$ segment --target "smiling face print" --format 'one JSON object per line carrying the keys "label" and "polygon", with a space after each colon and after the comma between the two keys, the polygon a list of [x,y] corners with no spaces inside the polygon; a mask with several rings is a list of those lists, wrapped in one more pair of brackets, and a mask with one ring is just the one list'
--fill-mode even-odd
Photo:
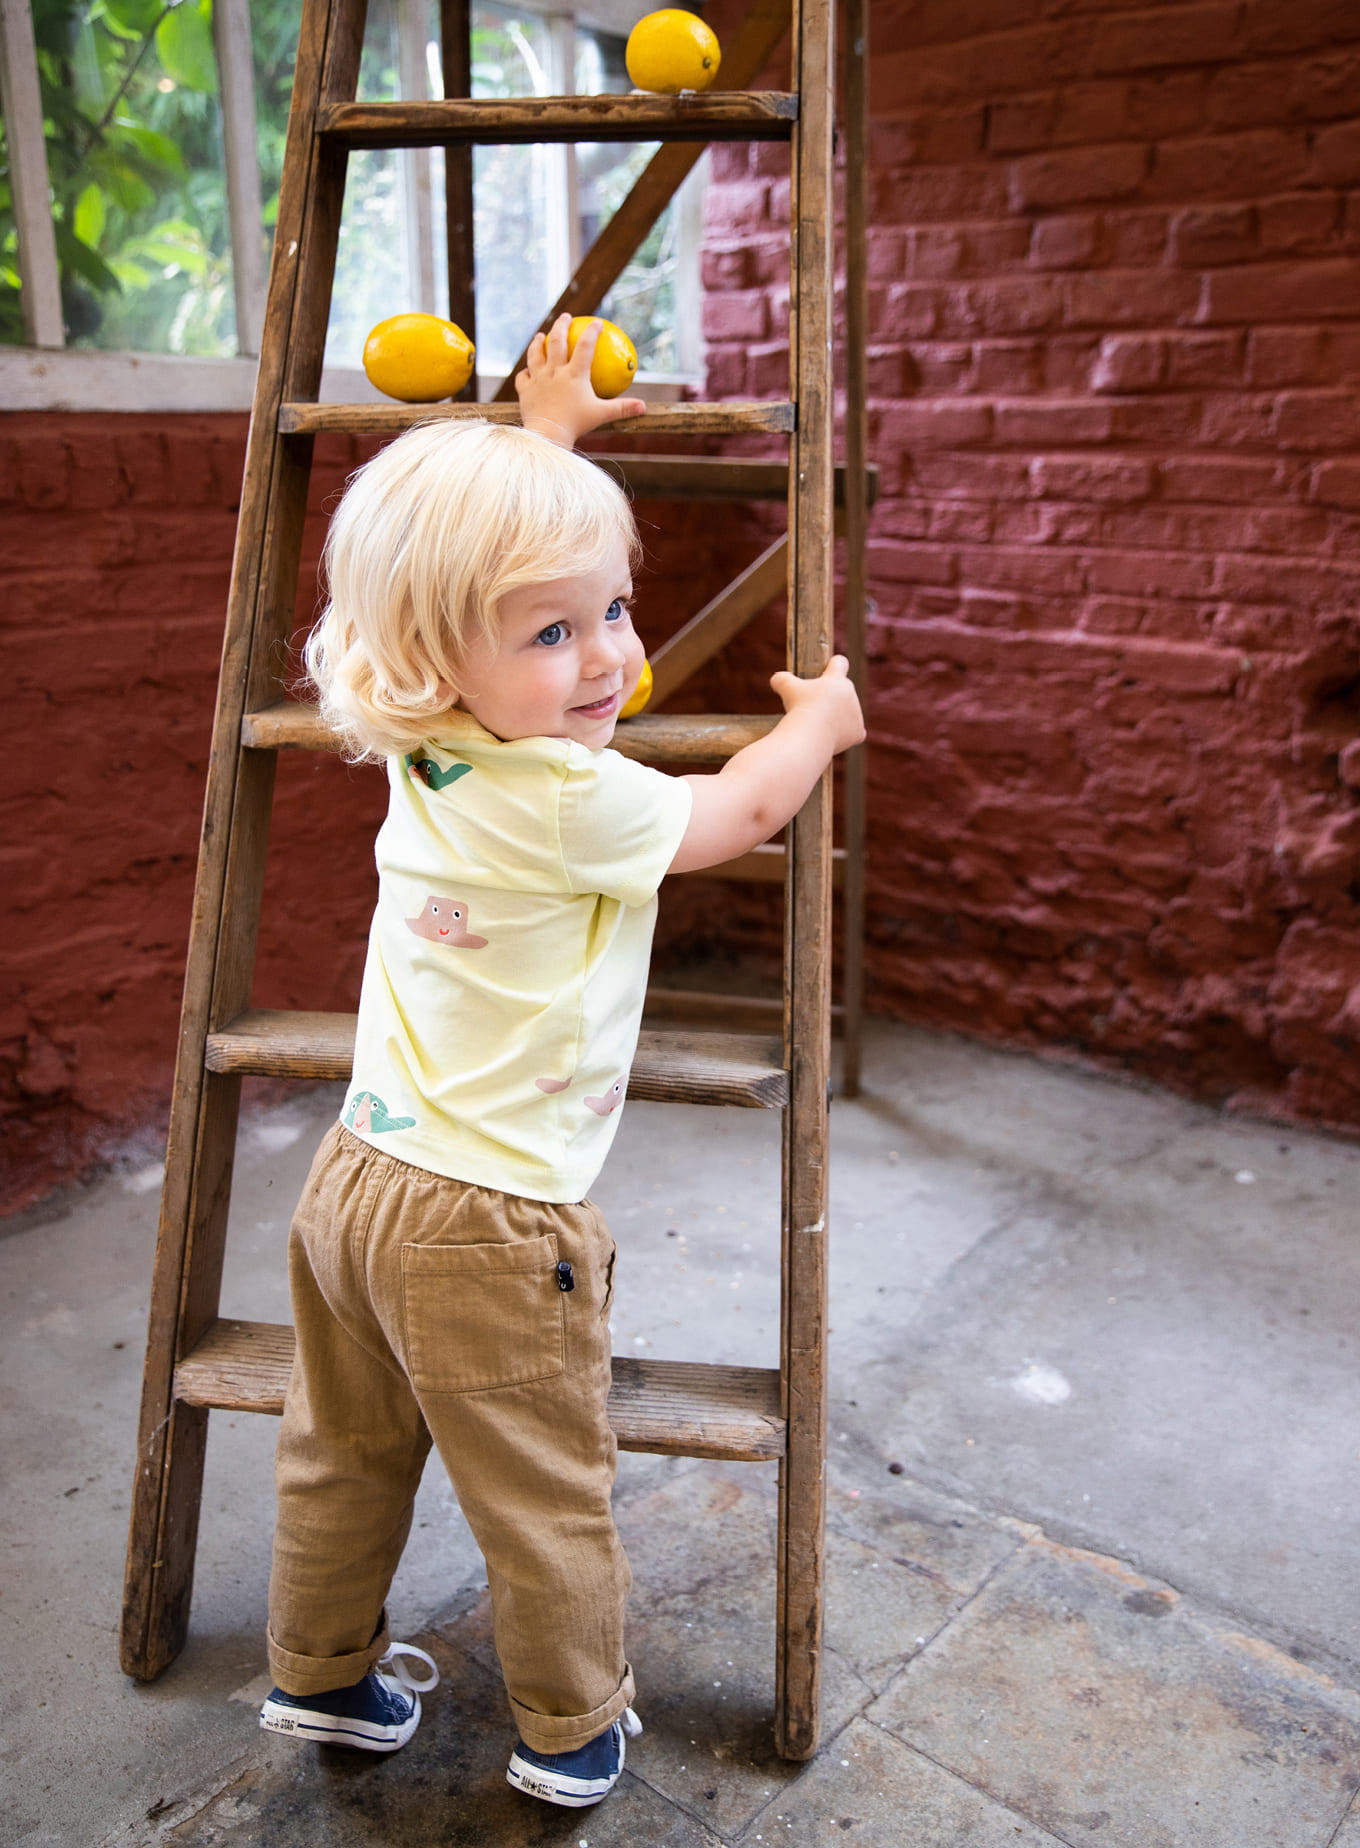
{"label": "smiling face print", "polygon": [[470,949],[485,947],[488,938],[468,933],[468,909],[461,900],[438,895],[429,895],[419,917],[405,919],[408,928],[420,938],[446,947]]}

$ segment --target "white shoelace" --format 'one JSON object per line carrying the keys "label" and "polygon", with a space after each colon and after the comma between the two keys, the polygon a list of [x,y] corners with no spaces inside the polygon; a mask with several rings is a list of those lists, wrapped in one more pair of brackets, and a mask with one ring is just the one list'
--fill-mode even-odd
{"label": "white shoelace", "polygon": [[[403,1643],[392,1643],[376,1665],[378,1673],[389,1673],[403,1688],[412,1693],[425,1693],[437,1686],[440,1678],[437,1666],[429,1654],[416,1646]],[[429,1679],[417,1681],[406,1669],[401,1657],[414,1658],[424,1664],[430,1672]]]}

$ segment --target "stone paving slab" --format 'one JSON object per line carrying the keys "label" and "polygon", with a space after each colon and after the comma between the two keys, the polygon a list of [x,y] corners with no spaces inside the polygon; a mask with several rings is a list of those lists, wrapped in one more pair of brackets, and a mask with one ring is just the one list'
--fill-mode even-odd
{"label": "stone paving slab", "polygon": [[828,1492],[826,1641],[829,1648],[851,1659],[860,1677],[879,1694],[902,1666],[975,1595],[983,1583],[1023,1544],[1025,1530],[1017,1524],[990,1518],[903,1476],[891,1478],[892,1487],[880,1494],[859,1489],[860,1471],[832,1465]]}
{"label": "stone paving slab", "polygon": [[1360,1794],[1355,1800],[1328,1848],[1360,1848]]}
{"label": "stone paving slab", "polygon": [[1050,1848],[1063,1848],[1056,1838],[870,1724],[857,1720],[838,1737],[782,1799],[759,1817],[742,1842],[769,1848],[821,1848],[842,1841],[850,1848]]}
{"label": "stone paving slab", "polygon": [[1268,1644],[1210,1621],[1168,1588],[1152,1584],[1118,1562],[1060,1547],[1036,1535],[868,1711],[868,1718],[1064,1841],[1095,1841],[1112,1848],[1328,1848],[1360,1782],[1360,1697]]}

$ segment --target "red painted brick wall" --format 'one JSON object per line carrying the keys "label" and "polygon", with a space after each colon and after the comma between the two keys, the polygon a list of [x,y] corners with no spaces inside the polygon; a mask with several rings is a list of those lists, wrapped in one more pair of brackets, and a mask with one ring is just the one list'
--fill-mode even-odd
{"label": "red painted brick wall", "polygon": [[[1153,7],[1116,0],[904,0],[873,10],[869,372],[871,449],[885,490],[872,527],[870,995],[875,1007],[930,1024],[1095,1059],[1233,1105],[1360,1129],[1360,655],[1355,616],[1360,577],[1360,11],[1337,0],[1226,0]],[[712,391],[783,392],[787,177],[776,149],[717,150],[705,263]]]}
{"label": "red painted brick wall", "polygon": [[[905,1018],[1091,1059],[1239,1106],[1359,1131],[1360,651],[1353,612],[1360,569],[1360,12],[1315,0],[1138,6],[1100,0],[906,0],[874,11],[870,429],[884,494],[873,525],[869,980],[872,1005]],[[5,928],[0,955],[0,1204],[17,1207],[165,1117],[245,423],[240,417],[47,416],[0,419],[1,621],[6,647]],[[284,753],[256,1000],[265,1005],[352,1006],[371,897],[369,846],[383,800],[378,775]],[[711,391],[783,394],[787,176],[773,148],[717,152],[705,263]],[[765,542],[767,516],[641,506],[653,564],[640,620],[654,643]],[[662,957],[729,953],[771,958],[780,908],[773,893],[695,881],[668,893],[658,940]],[[674,704],[768,708],[780,626],[772,614]],[[319,447],[314,507],[336,493],[358,450]],[[299,616],[309,614],[320,514],[311,520]]]}
{"label": "red painted brick wall", "polygon": [[[246,435],[244,416],[52,415],[0,419],[0,618],[6,673],[3,786],[4,923],[0,965],[0,1211],[25,1205],[143,1131],[151,1146],[166,1122],[214,698]],[[381,778],[327,758],[282,754],[269,877],[269,928],[262,939],[257,990],[262,1005],[352,1006],[373,894],[368,843],[383,811]],[[359,455],[348,442],[319,447],[312,503],[334,496]],[[300,614],[310,613],[322,525],[315,513],[309,523]],[[348,866],[336,863],[335,814],[350,816]]]}

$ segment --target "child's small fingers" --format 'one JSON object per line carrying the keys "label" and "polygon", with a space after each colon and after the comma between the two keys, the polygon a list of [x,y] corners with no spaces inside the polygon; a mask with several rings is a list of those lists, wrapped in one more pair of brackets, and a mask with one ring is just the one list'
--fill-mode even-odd
{"label": "child's small fingers", "polygon": [[647,407],[644,400],[633,398],[613,400],[606,406],[602,414],[602,421],[609,422],[644,415]]}
{"label": "child's small fingers", "polygon": [[553,323],[546,336],[540,334],[537,338],[544,341],[545,352],[557,363],[562,363],[567,358],[567,332],[571,317],[563,312]]}
{"label": "child's small fingers", "polygon": [[823,677],[834,678],[848,678],[849,670],[848,658],[841,654],[836,654],[831,657],[823,671]]}
{"label": "child's small fingers", "polygon": [[603,324],[599,318],[593,318],[581,332],[571,356],[571,364],[573,371],[579,375],[584,375],[589,373]]}

